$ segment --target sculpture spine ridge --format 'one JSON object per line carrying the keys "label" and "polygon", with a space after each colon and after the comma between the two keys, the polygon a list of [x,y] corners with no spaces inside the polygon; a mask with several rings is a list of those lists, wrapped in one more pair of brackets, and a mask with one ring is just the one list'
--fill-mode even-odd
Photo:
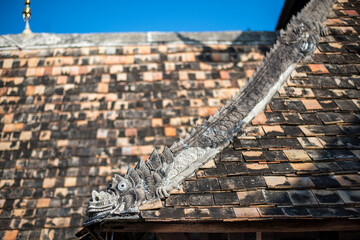
{"label": "sculpture spine ridge", "polygon": [[260,113],[295,67],[298,62],[313,53],[319,40],[319,36],[325,34],[326,30],[322,24],[335,0],[311,0],[300,13],[293,17],[285,30],[280,31],[280,35],[274,46],[266,55],[263,62],[257,69],[244,88],[233,97],[219,110],[200,125],[193,128],[191,132],[170,147],[165,147],[160,156],[155,149],[145,162],[140,159],[135,168],[129,167],[126,175],[122,177],[116,174],[106,191],[100,192],[93,191],[87,212],[89,217],[85,224],[86,225],[112,214],[125,218],[132,217],[138,217],[139,207],[143,203],[157,199],[167,197],[172,189],[179,187],[182,182],[196,172],[201,166],[214,157],[231,142],[232,138],[240,132],[256,115]]}

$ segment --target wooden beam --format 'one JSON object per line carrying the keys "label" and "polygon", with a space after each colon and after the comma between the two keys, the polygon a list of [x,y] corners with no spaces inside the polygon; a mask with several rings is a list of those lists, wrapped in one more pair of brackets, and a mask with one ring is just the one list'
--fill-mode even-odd
{"label": "wooden beam", "polygon": [[96,232],[112,231],[117,232],[155,232],[160,233],[179,232],[218,233],[251,232],[298,232],[321,231],[343,231],[360,230],[360,220],[338,219],[308,219],[306,220],[278,220],[256,221],[228,222],[205,222],[201,223],[197,222],[174,222],[170,223],[152,222],[132,223],[118,222],[104,222],[100,225],[93,226],[93,230]]}
{"label": "wooden beam", "polygon": [[97,240],[103,240],[103,238],[101,237],[99,232],[94,231],[94,229],[88,228],[87,229],[90,234],[91,235],[93,235],[91,236]]}
{"label": "wooden beam", "polygon": [[256,232],[256,240],[262,240],[262,237],[261,232]]}
{"label": "wooden beam", "polygon": [[184,233],[157,233],[157,237],[158,236],[160,240],[188,240]]}

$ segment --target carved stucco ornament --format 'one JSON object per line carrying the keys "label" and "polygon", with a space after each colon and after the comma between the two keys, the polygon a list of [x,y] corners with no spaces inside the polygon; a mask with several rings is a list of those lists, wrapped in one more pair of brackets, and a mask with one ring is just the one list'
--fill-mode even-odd
{"label": "carved stucco ornament", "polygon": [[332,7],[334,0],[312,0],[304,8],[301,13],[292,18],[285,31],[281,31],[279,38],[272,49],[267,53],[263,62],[249,80],[246,86],[227,102],[225,106],[218,111],[201,125],[197,126],[183,139],[173,144],[170,148],[165,147],[160,156],[155,149],[145,162],[140,160],[134,169],[130,165],[125,176],[115,175],[107,189],[99,193],[93,190],[87,211],[89,219],[85,221],[84,226],[97,222],[110,215],[123,219],[139,217],[139,207],[146,202],[150,202],[160,198],[166,198],[173,189],[179,187],[184,180],[194,174],[199,168],[212,159],[222,150],[229,145],[234,136],[238,135],[251,120],[262,111],[283,83],[290,75],[298,62],[313,53],[319,40],[319,36],[325,34],[326,30],[322,24]]}
{"label": "carved stucco ornament", "polygon": [[198,169],[217,154],[219,150],[207,148],[190,147],[182,151],[175,157],[169,148],[165,147],[160,156],[155,149],[146,161],[139,160],[135,168],[129,166],[125,177],[115,174],[106,191],[98,192],[94,190],[92,194],[87,211],[89,218],[88,223],[101,219],[111,214],[121,216],[124,218],[138,218],[139,206],[148,201],[169,196],[169,192],[175,188],[179,188],[183,180],[191,176]]}

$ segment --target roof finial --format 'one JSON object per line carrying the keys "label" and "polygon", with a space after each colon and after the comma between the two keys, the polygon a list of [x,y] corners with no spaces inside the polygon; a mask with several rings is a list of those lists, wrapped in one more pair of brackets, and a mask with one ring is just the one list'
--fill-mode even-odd
{"label": "roof finial", "polygon": [[23,34],[30,34],[33,32],[30,30],[29,21],[31,17],[30,0],[25,0],[25,3],[24,1],[25,8],[23,10],[22,15],[23,13],[23,18],[26,23],[25,30],[24,28]]}

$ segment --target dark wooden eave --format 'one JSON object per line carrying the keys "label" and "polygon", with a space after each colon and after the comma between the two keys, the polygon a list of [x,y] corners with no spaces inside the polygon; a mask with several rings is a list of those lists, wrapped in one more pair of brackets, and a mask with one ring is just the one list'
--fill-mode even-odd
{"label": "dark wooden eave", "polygon": [[284,28],[290,20],[292,16],[299,12],[309,1],[310,0],[286,0],[285,2],[281,13],[275,30],[280,30]]}
{"label": "dark wooden eave", "polygon": [[190,232],[219,233],[242,232],[299,232],[322,231],[345,231],[360,230],[360,219],[341,219],[300,219],[288,220],[290,219],[282,220],[267,220],[228,222],[215,222],[211,221],[207,222],[184,221],[174,222],[144,222],[140,223],[120,222],[105,222],[91,226],[89,229],[94,232],[155,232],[159,233],[176,232]]}

